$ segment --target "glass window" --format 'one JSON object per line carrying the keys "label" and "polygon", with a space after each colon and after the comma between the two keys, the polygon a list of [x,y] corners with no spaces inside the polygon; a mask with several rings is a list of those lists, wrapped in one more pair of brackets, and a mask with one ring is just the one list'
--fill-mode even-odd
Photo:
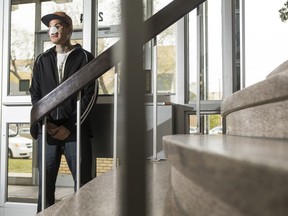
{"label": "glass window", "polygon": [[208,85],[207,94],[208,100],[221,100],[222,98],[222,41],[222,25],[221,4],[221,0],[208,0],[208,18],[207,16],[208,22],[208,30],[207,28],[208,36],[208,69],[207,67],[208,73],[208,81],[206,85]]}
{"label": "glass window", "polygon": [[[174,24],[165,30],[157,36],[157,83],[158,93],[169,94],[175,93],[176,71],[176,25]],[[170,0],[166,1],[160,0],[153,0],[153,13],[156,13],[167,5],[172,1]]]}
{"label": "glass window", "polygon": [[[254,0],[252,1],[245,1],[245,42],[246,82],[246,86],[249,86],[265,79],[270,72],[282,63],[288,59],[287,55],[288,43],[287,45],[288,28],[288,24],[281,21],[279,11],[284,5],[285,1],[281,0],[276,0],[272,1],[266,0]],[[261,12],[259,16],[254,15],[259,12]]]}
{"label": "glass window", "polygon": [[[110,94],[114,94],[114,81],[115,67],[113,67],[98,79],[99,83],[99,94],[106,95]],[[119,40],[118,38],[99,38],[98,41],[98,53],[100,54]]]}
{"label": "glass window", "polygon": [[[21,4],[11,4],[11,28],[10,51],[9,83],[8,88],[8,95],[13,96],[29,95],[29,88],[31,80],[32,69],[34,64],[35,54],[34,55],[35,33],[35,3]],[[69,1],[60,1],[65,3],[46,2],[42,2],[41,5],[42,16],[48,13],[54,12],[59,10],[66,11],[71,17],[73,21],[74,29],[82,28],[81,14],[83,14],[83,0],[73,0],[73,2]],[[48,28],[43,24],[41,24],[41,29],[45,30]]]}
{"label": "glass window", "polygon": [[153,0],[153,13],[157,13],[159,11],[167,5],[173,1],[171,0]]}
{"label": "glass window", "polygon": [[[30,128],[29,124],[18,124],[12,123],[8,125],[8,150],[7,154],[8,174],[8,186],[7,201],[16,202],[36,202],[37,196],[38,191],[36,185],[33,186],[32,170],[33,152],[33,141],[30,134]],[[30,193],[19,192],[21,191],[28,191],[30,188]]]}
{"label": "glass window", "polygon": [[98,0],[98,17],[99,27],[106,26],[115,25],[119,25],[121,22],[121,11],[120,0]]}
{"label": "glass window", "polygon": [[[221,115],[217,114],[208,114],[206,115],[201,115],[200,118],[200,132],[206,134],[214,134],[212,135],[222,134],[222,120]],[[197,116],[195,115],[189,115],[189,132],[190,134],[194,134],[197,133]]]}
{"label": "glass window", "polygon": [[[73,24],[73,28],[76,29],[82,29],[83,25],[82,24],[83,4],[83,0],[72,0],[74,1],[67,0],[58,1],[58,2],[60,3],[56,3],[57,1],[53,1],[43,2],[41,4],[41,17],[47,14],[52,13],[56,11],[64,11],[71,17]],[[48,28],[42,23],[41,25],[41,29],[45,30]]]}
{"label": "glass window", "polygon": [[[100,54],[110,47],[118,41],[120,36],[120,28],[119,26],[121,22],[121,11],[120,0],[98,0],[98,21],[99,33],[100,33],[98,41],[98,55]],[[114,94],[114,81],[115,67],[114,67],[98,78],[99,84],[99,94],[104,95],[109,95]]]}
{"label": "glass window", "polygon": [[[37,156],[36,152],[35,140],[34,143],[30,133],[30,124],[24,123],[8,123],[8,135],[7,162],[8,178],[7,197],[7,201],[10,202],[33,203],[37,203],[38,195],[38,172],[36,164],[36,160]],[[64,156],[62,156],[58,177],[57,181],[59,181],[56,186],[56,202],[70,195],[74,192],[72,185],[71,187],[72,178],[66,161]]]}
{"label": "glass window", "polygon": [[[10,51],[10,65],[9,70],[10,72],[8,90],[8,95],[14,96],[27,95],[30,84],[31,75],[32,69],[34,62],[34,43],[35,21],[35,3],[29,4],[19,4],[11,6],[11,28]],[[22,18],[25,17],[25,19]]]}
{"label": "glass window", "polygon": [[[222,30],[221,21],[221,0],[214,1],[208,0],[203,6],[198,15],[197,16],[196,9],[189,14],[189,58],[190,64],[189,85],[189,100],[191,101],[196,100],[197,94],[197,87],[199,84],[201,89],[200,96],[201,100],[222,100],[222,35],[221,28]],[[197,83],[197,70],[200,69],[200,83]]]}
{"label": "glass window", "polygon": [[157,81],[158,93],[168,93],[170,94],[175,93],[175,84],[176,80],[175,76],[176,72],[176,44],[175,46],[176,40],[175,42],[176,36],[175,25],[173,25],[167,29],[157,36]]}
{"label": "glass window", "polygon": [[194,101],[196,100],[197,92],[197,9],[196,9],[189,13],[189,101]]}

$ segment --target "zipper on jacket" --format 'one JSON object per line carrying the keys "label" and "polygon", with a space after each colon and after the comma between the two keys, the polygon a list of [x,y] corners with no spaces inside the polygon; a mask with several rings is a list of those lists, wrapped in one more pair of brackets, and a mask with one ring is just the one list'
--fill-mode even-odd
{"label": "zipper on jacket", "polygon": [[[55,52],[54,48],[50,50],[52,54],[54,57],[53,63],[55,79],[58,87],[60,85],[58,72],[57,61],[57,56]],[[57,107],[56,110],[56,120],[59,120],[59,107]],[[58,76],[58,80],[57,78]]]}

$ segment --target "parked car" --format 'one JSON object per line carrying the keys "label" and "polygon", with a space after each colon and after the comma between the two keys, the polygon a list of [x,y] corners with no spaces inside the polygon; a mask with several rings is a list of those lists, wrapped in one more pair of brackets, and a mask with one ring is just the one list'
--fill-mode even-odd
{"label": "parked car", "polygon": [[210,130],[209,129],[209,134],[222,134],[223,133],[222,128],[222,126],[217,126],[215,127]]}
{"label": "parked car", "polygon": [[194,127],[190,126],[189,131],[190,135],[191,134],[197,133],[197,127]]}
{"label": "parked car", "polygon": [[11,158],[28,158],[32,156],[32,139],[31,139],[24,137],[19,136],[14,130],[10,129],[9,130],[9,138],[8,157]]}
{"label": "parked car", "polygon": [[19,128],[18,132],[19,136],[24,137],[31,139],[32,139],[32,137],[30,133],[30,128]]}

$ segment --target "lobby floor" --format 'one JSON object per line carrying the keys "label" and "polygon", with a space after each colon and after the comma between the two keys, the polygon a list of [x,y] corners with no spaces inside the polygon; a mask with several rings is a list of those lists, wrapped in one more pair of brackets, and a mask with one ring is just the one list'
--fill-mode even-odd
{"label": "lobby floor", "polygon": [[[9,185],[8,188],[8,201],[11,202],[16,202],[33,203],[37,203],[38,190],[38,186],[34,186],[16,185]],[[70,196],[74,193],[73,187],[61,187],[57,186],[56,189],[55,196],[57,201],[62,200]]]}

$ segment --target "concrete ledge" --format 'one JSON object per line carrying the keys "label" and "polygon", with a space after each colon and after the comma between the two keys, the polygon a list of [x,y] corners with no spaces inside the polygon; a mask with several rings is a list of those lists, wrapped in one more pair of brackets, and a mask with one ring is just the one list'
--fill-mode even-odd
{"label": "concrete ledge", "polygon": [[287,127],[288,123],[288,100],[280,102],[272,103],[259,106],[252,107],[234,112],[229,114],[226,118],[226,134],[233,135],[246,136],[255,137],[278,138],[288,139],[288,131]]}
{"label": "concrete ledge", "polygon": [[223,102],[221,106],[221,113],[226,121],[226,134],[231,135],[258,137],[281,138],[288,138],[287,126],[288,116],[288,70],[281,71],[283,68],[288,62],[284,64],[284,66],[280,65],[278,69],[271,73],[266,80],[236,92],[225,100]]}
{"label": "concrete ledge", "polygon": [[[217,215],[255,215],[268,216],[275,215],[280,216],[288,215],[288,208],[287,204],[288,190],[287,184],[288,178],[288,149],[287,140],[281,139],[275,139],[253,138],[236,136],[220,135],[173,135],[163,137],[164,148],[166,153],[167,158],[172,167],[172,186],[177,198],[177,203],[183,203],[182,208],[186,210],[188,216],[191,210],[185,203],[197,200],[202,204],[206,202],[210,204],[209,208],[215,203],[214,207],[219,210]],[[205,215],[204,206],[201,210],[193,212],[193,215]],[[190,188],[189,193],[178,192],[186,188]],[[198,189],[193,191],[191,187]]]}
{"label": "concrete ledge", "polygon": [[288,86],[287,82],[288,78],[288,71],[283,71],[285,72],[278,73],[265,80],[234,93],[234,94],[224,100],[221,106],[221,112],[223,116],[227,116],[228,114],[238,110],[246,109],[247,108],[267,104],[282,101],[288,100]]}

